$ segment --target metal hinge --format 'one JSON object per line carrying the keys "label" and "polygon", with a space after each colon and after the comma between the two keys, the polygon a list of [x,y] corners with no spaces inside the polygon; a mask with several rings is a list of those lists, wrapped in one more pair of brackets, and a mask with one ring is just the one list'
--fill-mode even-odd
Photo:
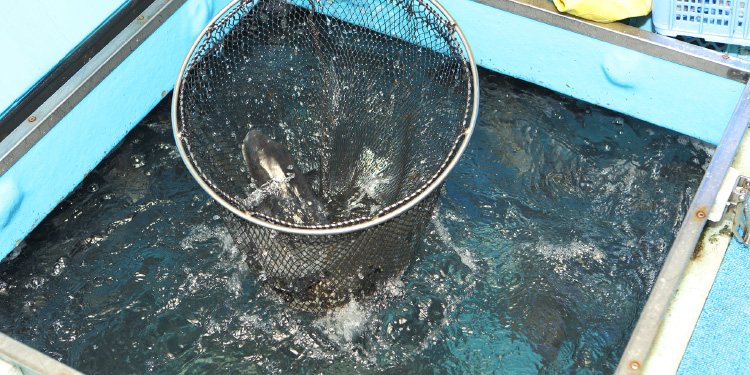
{"label": "metal hinge", "polygon": [[714,205],[710,211],[708,216],[708,220],[716,222],[722,221],[725,218],[729,219],[733,214],[732,223],[732,232],[735,237],[746,246],[750,244],[750,208],[748,205],[748,199],[750,196],[750,177],[740,175],[736,169],[730,167],[723,183],[716,198]]}
{"label": "metal hinge", "polygon": [[744,176],[739,176],[728,202],[729,207],[734,206],[733,233],[735,237],[747,247],[750,243],[750,209],[748,206],[748,197],[750,197],[750,177]]}

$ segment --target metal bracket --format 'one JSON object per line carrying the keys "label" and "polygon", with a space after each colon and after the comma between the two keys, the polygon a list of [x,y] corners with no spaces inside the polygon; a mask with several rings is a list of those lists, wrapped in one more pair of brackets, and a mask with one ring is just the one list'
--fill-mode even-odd
{"label": "metal bracket", "polygon": [[740,175],[739,171],[733,167],[729,167],[711,208],[706,219],[713,222],[718,222],[723,221],[730,205],[730,198],[734,189],[737,185],[738,179]]}
{"label": "metal bracket", "polygon": [[[750,177],[746,176],[739,176],[727,204],[734,209],[733,227],[732,228],[735,238],[746,246],[750,245],[750,209],[748,205],[748,199],[750,196]],[[727,211],[731,210],[729,207]]]}
{"label": "metal bracket", "polygon": [[720,188],[715,201],[707,217],[709,221],[717,222],[729,219],[728,215],[734,215],[732,221],[732,231],[735,238],[746,246],[750,245],[750,208],[748,205],[748,199],[750,196],[750,177],[740,175],[736,169],[730,167]]}

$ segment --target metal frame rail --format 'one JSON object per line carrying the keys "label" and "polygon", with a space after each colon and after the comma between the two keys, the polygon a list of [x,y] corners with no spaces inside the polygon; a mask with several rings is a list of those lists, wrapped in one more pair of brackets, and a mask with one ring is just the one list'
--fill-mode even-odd
{"label": "metal frame rail", "polygon": [[665,261],[618,365],[616,374],[638,374],[644,365],[675,291],[680,281],[706,223],[708,212],[713,205],[725,175],[731,165],[750,122],[750,83],[744,89],[734,112],[691,204]]}
{"label": "metal frame rail", "polygon": [[0,177],[83,99],[162,24],[187,1],[185,0],[156,0],[98,53],[42,104],[33,112],[31,118],[25,120],[14,129],[0,144]]}
{"label": "metal frame rail", "polygon": [[2,359],[16,365],[23,375],[44,375],[48,374],[65,375],[84,375],[82,373],[20,342],[19,342],[4,334],[0,333],[0,359]]}
{"label": "metal frame rail", "polygon": [[113,15],[98,28],[68,55],[64,58],[20,99],[18,104],[14,105],[0,119],[0,140],[4,139],[13,130],[27,118],[46,100],[54,93],[115,37],[129,25],[151,5],[156,0],[129,0]]}
{"label": "metal frame rail", "polygon": [[742,83],[747,83],[750,78],[750,62],[671,38],[643,30],[621,23],[597,23],[558,12],[553,3],[545,0],[472,0],[479,3],[567,30],[662,59]]}

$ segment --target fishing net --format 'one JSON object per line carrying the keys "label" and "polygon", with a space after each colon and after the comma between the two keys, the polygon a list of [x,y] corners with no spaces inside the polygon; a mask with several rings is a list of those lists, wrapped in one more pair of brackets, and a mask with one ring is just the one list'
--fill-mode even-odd
{"label": "fishing net", "polygon": [[[350,299],[373,291],[377,285],[404,272],[427,225],[444,180],[466,146],[475,121],[478,97],[476,67],[459,28],[440,6],[426,0],[272,1],[234,1],[206,27],[187,57],[176,86],[173,105],[173,128],[182,157],[198,183],[227,210],[226,222],[233,239],[248,255],[248,264],[292,306],[319,312],[345,303]],[[241,150],[250,130],[260,133],[276,144],[277,156],[288,153],[284,178],[265,181],[250,172],[268,166],[263,161],[253,164]]]}

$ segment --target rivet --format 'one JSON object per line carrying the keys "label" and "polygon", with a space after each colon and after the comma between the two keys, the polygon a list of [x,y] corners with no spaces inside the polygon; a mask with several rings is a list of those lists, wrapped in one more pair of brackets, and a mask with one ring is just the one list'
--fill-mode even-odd
{"label": "rivet", "polygon": [[704,219],[706,217],[706,213],[702,210],[700,210],[696,212],[696,216],[700,219]]}
{"label": "rivet", "polygon": [[632,361],[630,364],[630,368],[635,371],[637,371],[640,367],[640,363],[637,361]]}
{"label": "rivet", "polygon": [[33,122],[37,120],[36,116],[30,116],[28,119],[29,122]]}
{"label": "rivet", "polygon": [[723,53],[722,58],[726,60],[730,59],[730,56],[728,54],[724,54]]}
{"label": "rivet", "polygon": [[142,15],[138,17],[137,18],[138,21],[142,21],[146,18]]}

